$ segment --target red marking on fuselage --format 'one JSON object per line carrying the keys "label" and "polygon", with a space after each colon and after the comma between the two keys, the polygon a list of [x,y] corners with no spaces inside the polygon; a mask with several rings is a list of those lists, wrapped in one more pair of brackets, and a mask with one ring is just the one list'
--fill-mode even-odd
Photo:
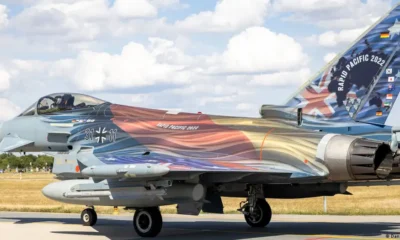
{"label": "red marking on fuselage", "polygon": [[262,159],[262,155],[264,143],[267,137],[274,129],[270,129],[265,135],[261,145],[260,152],[260,157],[259,157],[261,161]]}
{"label": "red marking on fuselage", "polygon": [[252,171],[256,171],[258,169],[248,166],[247,166],[243,164],[234,162],[235,161],[210,161],[218,166],[227,167],[231,169],[246,170]]}

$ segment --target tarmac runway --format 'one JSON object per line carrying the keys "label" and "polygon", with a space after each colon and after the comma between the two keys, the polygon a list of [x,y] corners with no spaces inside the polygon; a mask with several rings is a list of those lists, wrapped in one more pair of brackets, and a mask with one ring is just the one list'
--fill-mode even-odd
{"label": "tarmac runway", "polygon": [[[164,222],[163,229],[157,239],[200,239],[204,240],[215,239],[285,239],[289,240],[296,239],[316,240],[321,239],[379,239],[400,238],[400,217],[396,216],[321,216],[299,215],[275,215],[267,228],[256,229],[248,227],[244,220],[242,215],[215,215],[187,216],[167,214],[163,215]],[[98,223],[92,227],[81,226],[78,214],[56,214],[0,212],[0,239],[20,239],[39,240],[55,239],[59,240],[68,239],[140,239],[135,233],[132,224],[132,215],[99,215]]]}

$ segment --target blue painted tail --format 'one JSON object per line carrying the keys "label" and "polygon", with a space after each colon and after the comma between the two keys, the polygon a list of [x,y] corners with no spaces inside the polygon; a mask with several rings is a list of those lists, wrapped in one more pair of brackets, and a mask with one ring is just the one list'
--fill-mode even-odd
{"label": "blue painted tail", "polygon": [[344,54],[338,56],[313,78],[309,81],[288,101],[287,106],[298,108],[302,108],[304,118],[313,118],[338,122],[356,121],[379,125],[384,125],[398,96],[400,88],[400,5],[399,4],[358,38]]}

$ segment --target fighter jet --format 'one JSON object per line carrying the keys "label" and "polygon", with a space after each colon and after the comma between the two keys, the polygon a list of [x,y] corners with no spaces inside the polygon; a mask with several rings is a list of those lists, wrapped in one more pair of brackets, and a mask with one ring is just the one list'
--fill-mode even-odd
{"label": "fighter jet", "polygon": [[347,181],[391,179],[399,177],[400,169],[394,162],[394,155],[388,143],[356,137],[302,129],[293,122],[278,118],[264,119],[207,115],[200,113],[185,113],[118,105],[82,94],[68,93],[55,93],[41,98],[18,117],[3,123],[0,132],[0,151],[11,152],[54,152],[58,157],[55,163],[58,167],[55,172],[66,180],[49,184],[42,191],[46,197],[62,202],[89,206],[81,214],[82,224],[91,226],[96,223],[98,217],[93,206],[121,206],[127,209],[135,209],[133,224],[138,235],[145,237],[155,237],[162,229],[162,219],[159,206],[177,204],[177,213],[197,215],[201,212],[223,213],[221,196],[246,197],[247,201],[240,204],[237,209],[243,213],[246,221],[251,227],[264,227],[271,221],[272,211],[265,198],[298,198],[346,194]]}
{"label": "fighter jet", "polygon": [[57,93],[42,97],[19,116],[2,124],[0,131],[0,152],[53,152],[57,156],[54,171],[63,181],[53,183],[43,188],[43,195],[61,202],[88,206],[81,214],[82,224],[90,226],[95,225],[98,217],[93,206],[122,206],[128,209],[135,209],[133,225],[138,235],[145,237],[155,237],[162,230],[162,219],[159,206],[177,204],[177,213],[197,215],[201,212],[223,213],[222,196],[245,197],[246,201],[237,207],[251,227],[264,227],[271,221],[272,211],[265,198],[300,198],[349,194],[346,189],[349,181],[363,182],[367,180],[388,180],[400,177],[398,154],[398,129],[386,126],[385,122],[399,94],[398,77],[396,73],[400,71],[399,34],[391,31],[395,28],[400,10],[399,4],[368,30],[344,53],[331,62],[302,88],[283,106],[262,106],[261,111],[262,118],[231,117],[169,111],[119,105],[82,94],[70,93]]}

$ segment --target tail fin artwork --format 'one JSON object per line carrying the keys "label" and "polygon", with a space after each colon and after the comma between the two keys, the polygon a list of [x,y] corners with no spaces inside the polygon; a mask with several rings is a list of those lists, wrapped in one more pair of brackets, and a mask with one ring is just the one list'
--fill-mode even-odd
{"label": "tail fin artwork", "polygon": [[393,9],[359,37],[343,54],[339,55],[309,81],[288,101],[287,106],[301,108],[304,117],[312,117],[323,120],[342,122],[355,120],[356,121],[379,125],[384,125],[399,94],[400,88],[400,4]]}

